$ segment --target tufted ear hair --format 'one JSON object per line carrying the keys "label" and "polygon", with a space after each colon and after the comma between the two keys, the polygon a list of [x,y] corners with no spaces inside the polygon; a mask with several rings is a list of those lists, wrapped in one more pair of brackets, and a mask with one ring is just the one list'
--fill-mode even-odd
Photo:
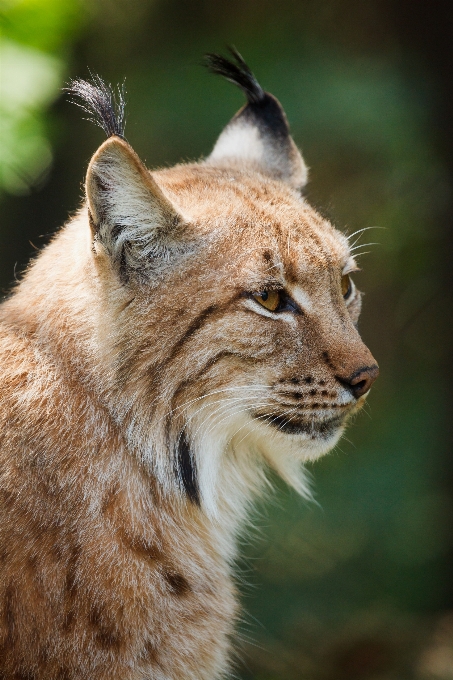
{"label": "tufted ear hair", "polygon": [[237,165],[248,166],[272,177],[287,183],[297,189],[302,189],[307,181],[308,171],[303,159],[290,134],[289,127],[283,108],[276,98],[262,89],[255,77],[236,49],[230,48],[235,63],[217,54],[209,54],[205,56],[206,65],[211,72],[221,75],[241,89],[247,97],[247,103],[233,118],[224,129],[217,141],[211,154],[207,159],[207,163],[219,165]]}
{"label": "tufted ear hair", "polygon": [[148,276],[149,270],[158,268],[184,247],[184,221],[157,184],[128,143],[116,135],[104,142],[94,155],[89,164],[86,180],[86,192],[91,226],[96,242],[100,242],[110,255],[122,278],[127,280],[132,273]]}
{"label": "tufted ear hair", "polygon": [[94,75],[91,83],[80,79],[72,81],[66,91],[72,96],[72,101],[83,109],[88,115],[90,120],[101,127],[109,138],[100,147],[91,159],[86,176],[86,193],[91,227],[96,246],[100,243],[110,256],[122,279],[126,281],[133,275],[148,279],[151,270],[155,272],[178,253],[189,249],[188,242],[184,240],[186,227],[180,214],[167,198],[124,137],[125,87],[118,87],[116,92],[98,76]]}

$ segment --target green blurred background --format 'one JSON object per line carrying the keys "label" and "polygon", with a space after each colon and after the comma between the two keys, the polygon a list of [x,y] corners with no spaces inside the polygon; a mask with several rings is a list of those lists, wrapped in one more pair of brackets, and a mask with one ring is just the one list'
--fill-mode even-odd
{"label": "green blurred background", "polygon": [[90,157],[103,139],[102,132],[83,120],[83,113],[64,99],[60,89],[70,77],[88,77],[88,68],[114,83],[126,80],[128,98],[127,138],[150,167],[208,154],[221,129],[243,102],[238,90],[205,72],[199,65],[202,54],[235,43],[264,86],[281,100],[311,172],[307,198],[340,228],[350,232],[375,225],[383,228],[364,232],[361,242],[376,242],[360,260],[364,270],[355,280],[366,293],[360,330],[381,365],[381,375],[364,410],[335,451],[311,467],[317,504],[307,505],[276,480],[276,494],[258,506],[251,531],[244,533],[238,577],[245,610],[239,628],[237,677],[256,680],[453,679],[452,497],[453,477],[449,415],[453,373],[450,360],[453,222],[452,189],[453,37],[450,2],[411,2],[407,0],[227,0],[1,0],[0,91],[0,285],[5,293],[30,258],[81,203],[83,176]]}

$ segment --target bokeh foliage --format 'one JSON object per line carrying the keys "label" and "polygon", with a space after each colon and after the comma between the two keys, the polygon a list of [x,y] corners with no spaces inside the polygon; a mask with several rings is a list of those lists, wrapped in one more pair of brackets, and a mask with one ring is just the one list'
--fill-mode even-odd
{"label": "bokeh foliage", "polygon": [[44,181],[52,161],[51,126],[46,117],[50,105],[59,95],[67,65],[69,45],[81,24],[83,13],[79,0],[4,0],[1,7],[0,78],[0,188],[14,194],[26,193],[33,187]]}
{"label": "bokeh foliage", "polygon": [[[222,127],[242,103],[240,92],[203,72],[199,65],[201,55],[232,42],[240,49],[265,87],[280,98],[312,173],[307,197],[349,234],[365,227],[360,243],[375,242],[360,259],[364,270],[355,281],[366,292],[361,330],[382,368],[366,408],[335,452],[311,467],[317,504],[308,507],[276,481],[276,493],[257,508],[253,531],[245,533],[238,573],[245,608],[238,674],[258,680],[453,678],[453,655],[448,657],[453,628],[448,612],[453,606],[449,575],[452,551],[452,475],[448,421],[450,324],[447,309],[452,298],[448,288],[452,208],[451,159],[442,138],[445,88],[434,58],[442,51],[441,8],[424,24],[418,3],[338,0],[322,3],[311,0],[231,0],[226,4],[203,0],[95,0],[10,0],[5,4],[2,82],[8,95],[1,102],[2,128],[7,137],[1,152],[3,189],[23,196],[2,196],[2,285],[12,281],[15,262],[21,269],[41,235],[52,233],[79,204],[82,180],[88,160],[103,136],[57,93],[68,76],[88,76],[88,68],[114,82],[125,80],[129,98],[126,136],[150,167],[208,154]],[[426,54],[427,33],[438,31],[432,54]]]}

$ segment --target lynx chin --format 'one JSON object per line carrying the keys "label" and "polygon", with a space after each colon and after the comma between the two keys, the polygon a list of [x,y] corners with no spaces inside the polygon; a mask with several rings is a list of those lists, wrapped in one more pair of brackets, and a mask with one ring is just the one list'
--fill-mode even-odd
{"label": "lynx chin", "polygon": [[251,504],[266,484],[267,469],[272,468],[302,495],[310,495],[302,464],[326,453],[336,444],[350,416],[361,407],[379,370],[356,328],[362,300],[351,276],[357,268],[347,238],[310,207],[302,196],[308,170],[291,136],[280,102],[263,90],[239,54],[232,49],[232,60],[208,54],[207,67],[241,87],[248,101],[226,126],[206,160],[149,172],[124,137],[122,92],[113,93],[99,78],[71,83],[70,94],[105,131],[108,138],[93,155],[86,174],[86,200],[81,208],[44,249],[0,309],[0,678],[6,680],[211,680],[228,677],[238,603],[231,572],[236,553],[236,537]]}

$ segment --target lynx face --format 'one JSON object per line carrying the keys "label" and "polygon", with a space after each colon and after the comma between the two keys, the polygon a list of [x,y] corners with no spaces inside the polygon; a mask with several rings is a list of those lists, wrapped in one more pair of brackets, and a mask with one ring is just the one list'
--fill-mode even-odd
{"label": "lynx face", "polygon": [[[241,61],[242,82],[235,72],[226,74],[244,89],[249,101],[222,133],[210,157],[205,162],[149,173],[126,142],[114,135],[93,156],[87,175],[88,211],[94,238],[94,256],[108,310],[102,327],[109,327],[102,343],[105,364],[114,384],[110,401],[133,446],[154,470],[166,489],[177,485],[191,499],[212,509],[224,485],[241,486],[239,480],[250,479],[259,459],[267,461],[304,494],[306,488],[300,474],[300,462],[323,454],[335,445],[349,416],[360,408],[379,370],[376,363],[356,329],[361,303],[352,275],[357,268],[345,237],[318,215],[300,195],[308,171],[291,138],[283,111],[273,96],[263,92]],[[232,65],[214,56],[211,67],[222,74]]]}
{"label": "lynx face", "polygon": [[[244,383],[251,391],[247,395],[247,414],[265,428],[298,437],[306,443],[301,449],[301,457],[316,451],[322,452],[337,437],[347,415],[361,403],[370,385],[374,361],[362,343],[355,328],[360,308],[360,295],[349,276],[357,267],[348,250],[347,241],[291,190],[285,190],[272,180],[257,182],[239,174],[236,178],[227,173],[212,196],[212,203],[220,207],[206,221],[220,224],[225,220],[225,205],[229,206],[231,228],[220,228],[211,247],[218,254],[208,290],[219,290],[211,303],[222,310],[216,325],[222,332],[211,337],[207,328],[205,348],[215,348],[224,367],[222,376],[214,388]],[[206,260],[200,264],[201,271],[209,271],[210,263]],[[197,297],[204,298],[203,289],[198,289]],[[204,381],[210,373],[203,372]]]}

